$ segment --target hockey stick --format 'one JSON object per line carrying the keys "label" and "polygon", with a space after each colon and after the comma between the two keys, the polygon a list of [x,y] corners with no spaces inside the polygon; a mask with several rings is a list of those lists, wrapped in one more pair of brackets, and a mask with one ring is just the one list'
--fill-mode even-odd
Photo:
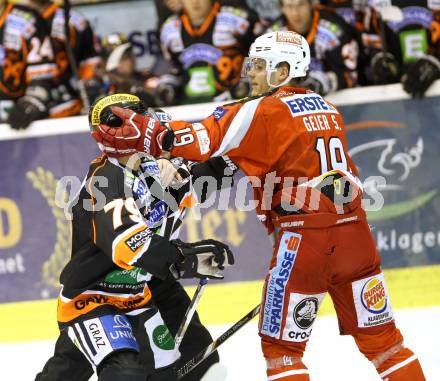
{"label": "hockey stick", "polygon": [[71,37],[69,24],[71,7],[70,0],[64,0],[64,11],[65,21],[64,26],[66,42],[66,51],[68,58],[68,60],[74,76],[77,78],[78,88],[81,100],[83,104],[83,109],[88,113],[90,106],[90,101],[87,94],[85,86],[82,80],[80,79],[78,66],[70,43]]}
{"label": "hockey stick", "polygon": [[194,294],[190,304],[188,307],[182,322],[176,335],[174,340],[175,342],[175,350],[177,351],[181,343],[189,325],[192,318],[196,310],[198,304],[205,288],[208,283],[208,278],[201,278]]}
{"label": "hockey stick", "polygon": [[259,304],[251,311],[226,331],[218,338],[214,341],[204,350],[200,352],[194,357],[183,365],[183,366],[176,370],[177,378],[180,379],[186,375],[213,353],[215,351],[226,341],[241,328],[246,324],[252,320],[255,316],[259,314],[261,305]]}

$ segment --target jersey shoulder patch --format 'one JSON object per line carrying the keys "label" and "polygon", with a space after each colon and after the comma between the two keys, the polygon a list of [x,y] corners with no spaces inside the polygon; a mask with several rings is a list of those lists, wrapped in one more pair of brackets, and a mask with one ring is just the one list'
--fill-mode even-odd
{"label": "jersey shoulder patch", "polygon": [[228,14],[232,15],[236,17],[239,17],[243,19],[247,19],[249,16],[248,12],[244,9],[242,8],[224,5],[220,7],[219,13]]}
{"label": "jersey shoulder patch", "polygon": [[5,34],[16,35],[22,36],[26,39],[28,39],[35,33],[36,29],[35,25],[36,23],[36,18],[32,13],[20,8],[16,8],[14,7],[11,12],[8,16],[5,25]]}
{"label": "jersey shoulder patch", "polygon": [[341,38],[343,34],[343,30],[340,25],[329,20],[322,18],[319,21],[316,36],[314,41],[318,50],[322,51],[331,50],[340,45],[341,41]]}
{"label": "jersey shoulder patch", "polygon": [[172,15],[164,22],[161,28],[160,33],[160,40],[163,47],[167,49],[173,50],[183,50],[183,44],[181,36],[182,23],[180,17],[176,15]]}
{"label": "jersey shoulder patch", "polygon": [[181,24],[181,18],[177,15],[170,15],[165,21],[162,25],[161,29],[161,33],[174,31],[176,30],[180,30]]}
{"label": "jersey shoulder patch", "polygon": [[[238,8],[227,6],[222,6],[219,11],[216,18],[216,29],[224,32],[229,31],[230,35],[238,34],[242,35],[246,33],[250,26],[249,18],[248,14],[245,10]],[[236,42],[230,41],[231,44]],[[228,45],[226,44],[219,44],[222,45]]]}
{"label": "jersey shoulder patch", "polygon": [[319,26],[324,28],[328,30],[332,33],[337,37],[340,38],[343,34],[345,32],[350,28],[351,28],[343,18],[342,16],[341,16],[332,9],[328,10],[329,9],[320,9],[320,15]]}
{"label": "jersey shoulder patch", "polygon": [[[85,30],[88,26],[88,22],[86,18],[80,13],[74,10],[70,10],[70,17],[69,24],[73,25],[76,30],[81,32]],[[65,23],[64,22],[64,11],[62,8],[58,8],[55,14],[55,18],[59,20],[59,22]]]}

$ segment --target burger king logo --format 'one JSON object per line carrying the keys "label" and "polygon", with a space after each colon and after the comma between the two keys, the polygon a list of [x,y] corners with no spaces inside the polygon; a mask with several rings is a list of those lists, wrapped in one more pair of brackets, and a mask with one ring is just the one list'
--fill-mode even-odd
{"label": "burger king logo", "polygon": [[386,290],[384,285],[381,279],[376,278],[372,278],[366,282],[362,288],[361,293],[361,300],[363,307],[370,312],[375,314],[379,314],[385,311],[387,307],[387,303]]}

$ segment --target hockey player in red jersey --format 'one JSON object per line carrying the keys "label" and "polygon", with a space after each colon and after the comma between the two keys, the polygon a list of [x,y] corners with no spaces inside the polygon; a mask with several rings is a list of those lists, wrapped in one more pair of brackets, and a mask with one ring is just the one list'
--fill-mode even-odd
{"label": "hockey player in red jersey", "polygon": [[[380,259],[361,204],[362,190],[354,163],[348,154],[342,116],[334,106],[317,94],[298,88],[285,86],[291,79],[305,76],[310,62],[309,46],[303,37],[293,32],[272,32],[257,38],[250,50],[250,57],[246,60],[244,70],[251,80],[253,97],[216,109],[212,115],[199,123],[171,122],[168,130],[148,118],[114,107],[112,111],[125,121],[125,135],[140,131],[137,141],[130,144],[152,155],[161,155],[164,151],[193,160],[202,161],[214,156],[227,155],[250,177],[255,189],[258,217],[266,226],[269,233],[278,232],[270,267],[265,282],[259,328],[263,352],[266,359],[268,380],[297,381],[309,380],[308,370],[302,359],[320,305],[327,291],[332,298],[338,317],[341,334],[352,334],[360,351],[373,363],[382,379],[390,381],[420,381],[425,380],[419,361],[413,352],[404,345],[402,335],[396,327],[385,281],[380,265]],[[112,135],[108,126],[100,125],[96,130],[96,137],[101,143],[104,150],[123,150],[128,148]]]}

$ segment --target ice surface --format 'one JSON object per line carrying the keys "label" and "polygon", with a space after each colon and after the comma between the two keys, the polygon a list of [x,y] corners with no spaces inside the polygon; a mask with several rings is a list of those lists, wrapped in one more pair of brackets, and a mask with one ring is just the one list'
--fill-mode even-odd
{"label": "ice surface", "polygon": [[[312,381],[375,381],[380,380],[370,363],[359,353],[351,337],[339,336],[336,318],[331,316],[317,318],[312,336],[309,342],[304,361],[308,364]],[[417,353],[422,364],[428,381],[440,380],[440,352],[438,348],[440,341],[440,330],[438,326],[440,319],[440,307],[418,309],[395,311],[397,323],[404,335],[406,344]],[[257,325],[255,319],[236,334],[220,348],[222,363],[227,367],[228,373],[227,381],[239,381],[243,380],[262,381],[266,380],[264,361],[260,351],[259,339],[257,335]],[[29,381],[34,380],[35,375],[43,366],[45,362],[52,354],[54,341],[41,341],[17,344],[0,344],[1,371],[0,380]],[[210,329],[215,338],[229,327],[227,326],[215,326]]]}

